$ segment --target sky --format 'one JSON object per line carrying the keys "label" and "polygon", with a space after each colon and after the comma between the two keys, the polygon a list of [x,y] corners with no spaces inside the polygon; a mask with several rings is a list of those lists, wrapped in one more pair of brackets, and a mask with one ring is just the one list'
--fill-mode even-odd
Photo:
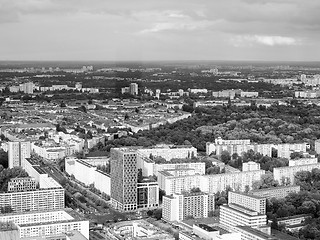
{"label": "sky", "polygon": [[320,56],[320,0],[0,0],[0,60],[79,60],[88,61],[92,60],[125,61],[137,60],[141,61],[156,60],[250,60],[273,61],[318,61]]}

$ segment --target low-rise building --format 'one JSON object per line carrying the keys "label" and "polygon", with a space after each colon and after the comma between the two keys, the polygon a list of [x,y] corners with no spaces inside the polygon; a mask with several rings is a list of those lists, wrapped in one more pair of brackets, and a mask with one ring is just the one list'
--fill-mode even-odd
{"label": "low-rise building", "polygon": [[268,199],[275,198],[284,198],[290,194],[291,193],[296,193],[300,192],[300,186],[296,185],[291,185],[293,186],[284,186],[268,188],[252,190],[248,193],[257,196],[264,197]]}

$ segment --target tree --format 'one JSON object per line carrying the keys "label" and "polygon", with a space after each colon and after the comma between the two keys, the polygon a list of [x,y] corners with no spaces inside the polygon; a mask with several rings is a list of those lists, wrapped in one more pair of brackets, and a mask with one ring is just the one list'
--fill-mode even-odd
{"label": "tree", "polygon": [[227,151],[222,151],[221,155],[220,156],[221,161],[225,163],[226,164],[228,164],[231,159],[230,153]]}
{"label": "tree", "polygon": [[162,209],[158,209],[154,210],[153,216],[155,217],[153,218],[157,218],[155,219],[160,220],[162,217]]}
{"label": "tree", "polygon": [[197,193],[201,192],[200,188],[199,187],[195,187],[191,189],[190,192],[193,193]]}

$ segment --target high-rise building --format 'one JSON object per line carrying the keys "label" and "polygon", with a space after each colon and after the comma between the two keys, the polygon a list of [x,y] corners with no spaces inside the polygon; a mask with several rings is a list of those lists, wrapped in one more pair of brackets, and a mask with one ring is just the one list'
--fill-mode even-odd
{"label": "high-rise building", "polygon": [[248,171],[260,170],[260,164],[252,161],[248,161],[250,162],[243,163],[242,166],[242,170],[243,172]]}
{"label": "high-rise building", "polygon": [[31,150],[31,146],[30,142],[26,141],[27,142],[20,142],[16,141],[18,142],[9,142],[8,145],[8,154],[9,168],[17,167],[21,166],[22,167],[24,166],[24,162],[26,158],[30,158]]}
{"label": "high-rise building", "polygon": [[127,148],[112,148],[111,151],[111,158],[110,162],[111,172],[111,200],[112,204],[116,209],[124,211],[129,211],[136,210],[137,208],[137,154],[135,149]]}
{"label": "high-rise building", "polygon": [[249,226],[255,228],[261,227],[266,225],[267,221],[267,217],[265,213],[266,205],[266,198],[258,197],[250,195],[240,194],[242,193],[229,192],[228,197],[228,205],[224,205],[220,206],[220,223],[231,228],[238,226]]}
{"label": "high-rise building", "polygon": [[35,190],[36,188],[36,182],[34,178],[26,177],[24,178],[13,178],[9,180],[8,185],[8,192],[13,192],[26,191]]}
{"label": "high-rise building", "polygon": [[138,84],[136,83],[131,83],[129,87],[130,94],[133,95],[138,95]]}
{"label": "high-rise building", "polygon": [[28,94],[33,94],[34,85],[33,82],[28,82],[26,83],[20,84],[19,86],[20,90],[19,88],[20,91],[25,93]]}
{"label": "high-rise building", "polygon": [[250,195],[229,191],[228,196],[228,203],[231,204],[237,204],[249,209],[253,210],[261,214],[265,214],[266,212],[266,198],[253,195]]}
{"label": "high-rise building", "polygon": [[155,181],[149,182],[151,181],[147,181],[145,182],[141,182],[137,183],[137,208],[155,208],[159,206],[159,187],[157,182]]}
{"label": "high-rise building", "polygon": [[191,216],[194,218],[204,218],[208,217],[208,212],[214,210],[214,194],[208,194],[201,192],[197,192],[195,193],[190,193],[178,194],[168,195],[163,197],[163,206],[162,204],[163,213],[162,214],[164,219],[168,221],[183,221],[186,217]]}

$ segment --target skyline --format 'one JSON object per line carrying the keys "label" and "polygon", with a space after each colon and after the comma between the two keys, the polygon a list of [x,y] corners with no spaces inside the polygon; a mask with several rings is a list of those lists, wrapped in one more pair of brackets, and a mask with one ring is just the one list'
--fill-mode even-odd
{"label": "skyline", "polygon": [[320,9],[320,2],[291,0],[269,1],[238,0],[212,1],[204,0],[196,1],[188,0],[183,2],[173,1],[138,0],[133,2],[125,0],[108,2],[101,0],[88,1],[62,0],[0,0],[0,30],[2,34],[0,41],[0,60],[5,61],[119,61],[190,61],[194,60],[247,61],[318,61],[317,56],[320,52],[320,18],[317,13]]}

